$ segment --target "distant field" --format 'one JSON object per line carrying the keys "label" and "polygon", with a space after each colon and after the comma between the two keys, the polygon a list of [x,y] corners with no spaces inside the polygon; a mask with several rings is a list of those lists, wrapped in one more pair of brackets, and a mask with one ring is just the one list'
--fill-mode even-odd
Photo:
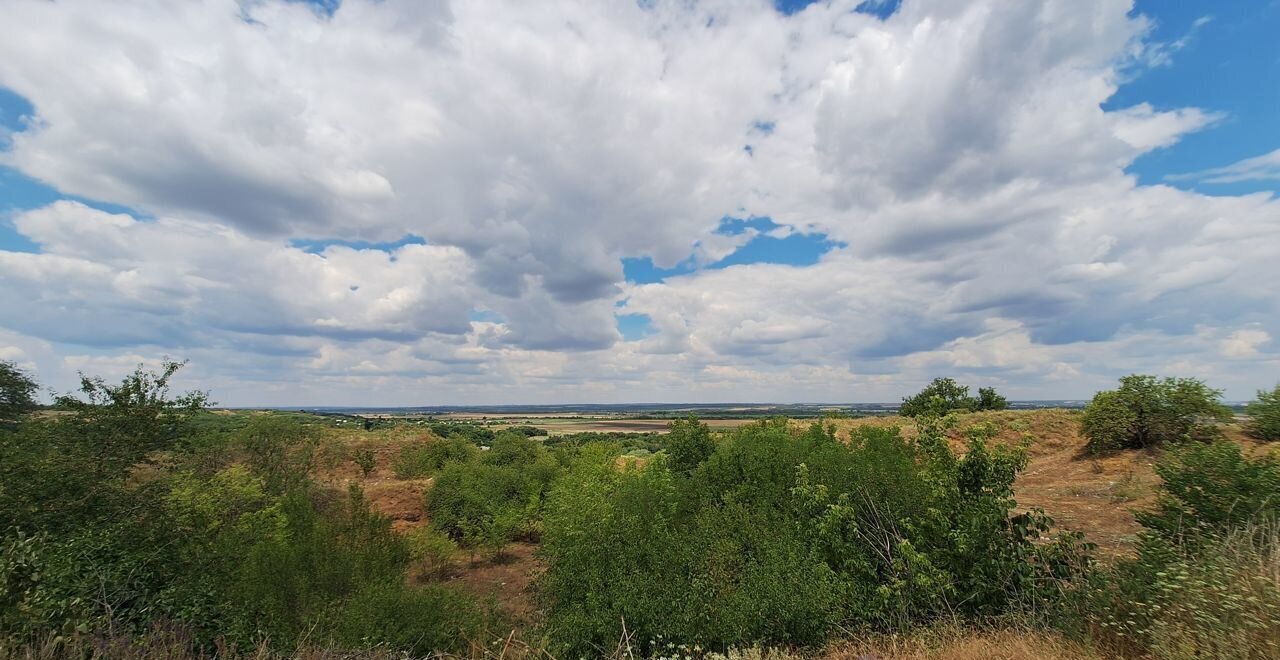
{"label": "distant field", "polygon": [[[494,427],[529,425],[547,430],[549,435],[562,435],[583,432],[635,432],[639,433],[654,432],[661,433],[666,431],[670,420],[658,419],[636,419],[620,417],[600,416],[562,417],[530,415],[488,415],[482,416],[463,414],[453,414],[437,417],[441,419],[455,421],[502,421]],[[750,423],[753,419],[700,419],[714,430],[725,430],[735,428]]]}

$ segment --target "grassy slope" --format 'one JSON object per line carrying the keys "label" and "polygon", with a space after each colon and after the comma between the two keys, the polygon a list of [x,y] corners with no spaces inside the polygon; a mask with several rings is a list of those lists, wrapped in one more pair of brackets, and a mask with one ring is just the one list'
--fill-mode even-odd
{"label": "grassy slope", "polygon": [[[1026,445],[1030,463],[1016,484],[1019,506],[1045,509],[1061,527],[1085,532],[1104,560],[1130,553],[1138,528],[1131,510],[1152,504],[1158,479],[1152,468],[1158,457],[1157,451],[1128,451],[1095,456],[1084,453],[1085,441],[1079,434],[1079,412],[1064,410],[986,412],[960,415],[952,440],[958,450],[964,447],[964,430],[981,423],[993,423],[999,430],[994,443]],[[1087,650],[1051,634],[1010,630],[980,631],[943,628],[904,638],[882,638],[835,645],[823,656],[834,659],[880,658],[884,660],[926,658],[973,659],[1094,658]],[[325,475],[338,486],[350,480],[361,481],[372,504],[394,519],[397,530],[427,525],[423,502],[431,479],[397,480],[389,465],[399,446],[424,433],[414,428],[382,431],[333,430],[333,438],[353,448],[366,447],[376,451],[378,467],[366,479],[351,461],[339,462]],[[461,573],[452,579],[485,599],[492,598],[519,621],[530,621],[537,616],[528,586],[541,566],[531,547],[524,543],[499,561],[484,559],[464,564]],[[908,438],[916,433],[912,420],[893,416],[830,421],[842,434],[859,425],[899,426]],[[1244,445],[1249,453],[1277,452],[1280,448],[1250,441],[1235,424],[1225,427],[1227,437]],[[747,650],[741,658],[783,658],[789,656]]]}

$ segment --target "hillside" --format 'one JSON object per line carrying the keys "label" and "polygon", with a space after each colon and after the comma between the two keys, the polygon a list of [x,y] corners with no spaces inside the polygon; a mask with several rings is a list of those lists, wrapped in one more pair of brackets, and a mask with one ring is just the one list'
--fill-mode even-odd
{"label": "hillside", "polygon": [[[981,424],[994,425],[996,432],[991,444],[1024,447],[1030,460],[1016,481],[1016,498],[1020,509],[1042,508],[1063,529],[1082,532],[1097,546],[1096,556],[1105,562],[1133,554],[1138,527],[1133,511],[1153,504],[1159,479],[1154,470],[1158,450],[1113,452],[1101,455],[1088,455],[1079,428],[1080,411],[1057,409],[961,413],[949,435],[953,449],[964,451],[966,431]],[[944,626],[905,638],[881,637],[831,646],[823,655],[831,659],[894,658],[951,658],[957,660],[984,658],[1084,658],[1097,656],[1055,634],[1007,629],[986,631]],[[430,490],[432,479],[397,479],[390,465],[401,446],[421,437],[399,428],[369,432],[335,431],[335,437],[353,447],[373,449],[378,459],[376,468],[366,478],[350,463],[340,464],[327,476],[336,483],[358,481],[376,508],[393,519],[395,528],[404,531],[429,525],[424,496]],[[537,555],[537,544],[516,541],[499,557],[463,561],[447,580],[486,600],[490,598],[521,628],[540,621],[531,586],[544,565]],[[837,436],[847,440],[850,430],[866,426],[900,428],[904,437],[916,437],[915,421],[894,415],[823,421],[837,429]],[[1280,451],[1246,437],[1236,424],[1224,428],[1227,437],[1245,448],[1247,455]],[[792,427],[807,428],[811,420],[792,420]],[[786,657],[766,654],[757,657]]]}

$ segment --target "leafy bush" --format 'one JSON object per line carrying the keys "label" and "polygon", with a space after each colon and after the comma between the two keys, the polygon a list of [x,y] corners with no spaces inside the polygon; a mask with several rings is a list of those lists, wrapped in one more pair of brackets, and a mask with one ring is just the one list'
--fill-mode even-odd
{"label": "leafy bush", "polygon": [[233,649],[250,649],[266,642],[279,649],[294,649],[330,612],[340,611],[354,620],[334,634],[358,644],[410,651],[458,648],[475,619],[474,610],[458,593],[408,590],[402,585],[412,548],[391,529],[389,519],[372,511],[358,487],[342,495],[317,486],[309,475],[324,453],[315,430],[293,416],[257,415],[243,425],[207,425],[193,436],[189,420],[209,417],[200,411],[204,395],[168,396],[167,381],[180,365],[170,362],[159,375],[137,371],[118,386],[83,378],[84,399],[60,398],[60,404],[72,413],[53,420],[25,420],[15,433],[0,434],[0,646],[103,633],[126,637],[147,634],[160,624],[181,632],[194,648],[206,653],[222,642]]}
{"label": "leafy bush", "polygon": [[412,560],[416,564],[421,576],[431,579],[441,579],[452,573],[456,565],[456,556],[460,548],[450,537],[430,527],[425,527],[412,530],[406,536],[406,540]]}
{"label": "leafy bush", "polygon": [[254,418],[236,434],[236,439],[247,455],[246,462],[258,476],[262,478],[268,491],[278,494],[291,491],[303,485],[308,479],[315,464],[320,441],[316,430],[291,418],[265,415]]}
{"label": "leafy bush", "polygon": [[640,469],[620,468],[606,447],[586,447],[551,491],[546,508],[543,550],[549,564],[539,588],[547,603],[549,632],[559,650],[575,655],[610,646],[621,636],[621,620],[636,640],[671,640],[715,648],[754,643],[801,645],[819,644],[836,626],[896,629],[943,616],[987,616],[1040,605],[1057,598],[1063,581],[1081,573],[1086,563],[1076,535],[1041,544],[1051,521],[1036,512],[1013,515],[1012,482],[1026,459],[1015,451],[989,450],[978,436],[963,459],[952,454],[939,427],[924,427],[920,442],[908,442],[894,429],[858,427],[847,445],[818,424],[799,434],[781,420],[753,423],[730,434],[688,473],[674,470],[671,462],[654,462]]}
{"label": "leafy bush", "polygon": [[429,428],[433,434],[441,438],[451,438],[463,439],[477,446],[488,445],[496,436],[493,430],[475,423],[463,422],[431,422]]}
{"label": "leafy bush", "polygon": [[12,362],[0,360],[0,422],[11,422],[16,420],[37,407],[34,395],[39,388],[34,378],[19,368]]}
{"label": "leafy bush", "polygon": [[540,444],[521,435],[504,433],[497,436],[491,449],[466,462],[450,462],[439,472],[427,497],[427,510],[434,527],[467,548],[499,551],[509,541],[519,537],[534,538],[540,534],[542,502],[550,485],[560,471],[560,465]]}
{"label": "leafy bush", "polygon": [[1140,537],[1138,557],[1121,562],[1113,571],[1100,576],[1082,610],[1097,643],[1121,655],[1166,658],[1215,657],[1252,658],[1276,657],[1280,642],[1280,529],[1277,525],[1280,464],[1271,458],[1247,459],[1233,443],[1221,441],[1203,445],[1190,445],[1169,453],[1156,468],[1164,480],[1157,510],[1138,513],[1138,521],[1146,528]]}
{"label": "leafy bush", "polygon": [[992,387],[983,387],[978,390],[979,395],[977,401],[976,410],[1003,410],[1008,408],[1008,402],[1006,398],[1001,395]]}
{"label": "leafy bush", "polygon": [[1249,416],[1250,420],[1247,428],[1250,434],[1257,438],[1265,440],[1280,440],[1280,385],[1269,391],[1263,390],[1258,392],[1256,401],[1249,403],[1245,408],[1245,414]]}
{"label": "leafy bush", "polygon": [[410,555],[404,540],[390,530],[390,520],[371,511],[358,488],[353,487],[346,498],[327,500],[308,488],[272,496],[262,479],[233,466],[213,480],[179,483],[170,500],[181,542],[176,559],[182,570],[164,591],[162,600],[174,603],[170,616],[196,630],[200,639],[225,638],[238,647],[252,647],[264,639],[281,645],[293,644],[328,607],[371,583],[401,580]]}
{"label": "leafy bush", "polygon": [[542,442],[545,447],[561,451],[565,457],[571,456],[576,449],[592,444],[604,443],[618,445],[620,453],[640,448],[655,454],[666,446],[666,435],[650,432],[612,432],[582,432],[560,435],[550,436]]}
{"label": "leafy bush", "polygon": [[693,471],[714,452],[715,446],[708,427],[691,416],[686,420],[674,420],[669,425],[669,431],[665,440],[666,450],[670,460],[671,469],[678,474],[687,474]]}
{"label": "leafy bush", "polygon": [[435,474],[451,463],[462,463],[469,462],[478,455],[480,450],[475,444],[464,438],[433,439],[404,446],[393,460],[392,467],[396,477],[402,479],[417,478]]}
{"label": "leafy bush", "polygon": [[485,628],[487,616],[468,596],[456,590],[436,585],[411,587],[392,581],[368,585],[330,611],[317,627],[318,635],[340,648],[355,650],[367,649],[374,644],[415,657],[434,657],[440,653],[458,653],[467,649],[469,641],[478,637]]}
{"label": "leafy bush", "polygon": [[1202,536],[1218,537],[1233,529],[1261,519],[1276,518],[1280,513],[1280,462],[1269,456],[1250,459],[1243,455],[1239,446],[1226,440],[1211,443],[1190,445],[1172,450],[1157,464],[1156,470],[1163,480],[1157,510],[1137,512],[1137,519],[1145,527],[1178,544],[1193,542]]}
{"label": "leafy bush", "polygon": [[356,449],[353,455],[353,460],[360,469],[363,476],[367,478],[372,473],[376,467],[376,454],[370,449],[366,448]]}
{"label": "leafy bush", "polygon": [[1142,375],[1130,375],[1120,379],[1118,390],[1099,392],[1085,409],[1080,429],[1088,439],[1088,448],[1094,451],[1145,447],[1187,440],[1211,440],[1222,435],[1215,422],[1230,421],[1232,412],[1220,403],[1221,392],[1208,387],[1201,381],[1189,378],[1160,378]]}
{"label": "leafy bush", "polygon": [[911,417],[926,415],[940,416],[952,411],[1002,410],[1008,407],[1007,400],[990,387],[980,388],[978,397],[969,397],[969,387],[960,385],[950,378],[936,378],[917,395],[904,398],[899,410],[900,415]]}

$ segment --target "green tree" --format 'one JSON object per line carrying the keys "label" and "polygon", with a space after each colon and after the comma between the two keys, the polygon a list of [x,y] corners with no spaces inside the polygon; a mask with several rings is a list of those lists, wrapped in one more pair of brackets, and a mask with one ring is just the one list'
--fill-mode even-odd
{"label": "green tree", "polygon": [[14,363],[6,361],[0,361],[0,422],[14,421],[37,407],[34,394],[40,388],[34,378],[19,368]]}
{"label": "green tree", "polygon": [[145,461],[151,452],[172,447],[187,431],[190,419],[209,404],[206,392],[194,391],[175,397],[170,395],[169,384],[175,373],[185,366],[186,362],[164,361],[160,372],[146,371],[141,365],[118,385],[107,384],[102,378],[81,375],[80,397],[65,394],[55,398],[56,406],[72,413],[65,422],[73,427],[61,435],[91,445],[102,470],[115,471]]}
{"label": "green tree", "polygon": [[1265,440],[1280,440],[1280,384],[1270,391],[1262,390],[1258,392],[1256,401],[1249,403],[1245,408],[1245,412],[1250,418],[1247,428],[1250,434],[1257,438]]}
{"label": "green tree", "polygon": [[959,385],[953,378],[936,378],[917,395],[904,398],[899,410],[900,415],[911,417],[923,415],[942,415],[953,410],[973,410],[976,405],[975,399],[969,396],[969,387]]}
{"label": "green tree", "polygon": [[1232,419],[1231,411],[1220,403],[1221,391],[1210,388],[1201,381],[1193,378],[1159,378],[1147,375],[1130,375],[1121,378],[1119,389],[1097,393],[1084,412],[1081,428],[1091,450],[1139,448],[1186,440],[1205,441],[1220,437],[1221,432],[1216,423]]}
{"label": "green tree", "polygon": [[671,469],[677,474],[688,474],[694,470],[714,452],[715,445],[711,437],[710,431],[706,424],[700,422],[691,414],[686,420],[673,420],[668,427],[669,431],[666,437],[666,450],[670,459]]}
{"label": "green tree", "polygon": [[1003,410],[1008,408],[1008,402],[1006,398],[1002,396],[992,387],[983,387],[978,390],[977,410]]}
{"label": "green tree", "polygon": [[320,438],[315,429],[307,426],[292,418],[273,415],[264,415],[255,418],[237,433],[237,439],[246,452],[250,469],[263,479],[269,492],[278,494],[293,490],[307,481],[314,466]]}

